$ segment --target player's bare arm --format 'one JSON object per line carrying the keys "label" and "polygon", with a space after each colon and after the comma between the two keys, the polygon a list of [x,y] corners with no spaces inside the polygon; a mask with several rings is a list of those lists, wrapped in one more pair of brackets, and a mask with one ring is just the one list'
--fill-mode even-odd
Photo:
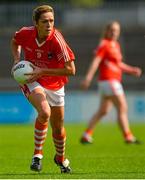
{"label": "player's bare arm", "polygon": [[92,80],[98,68],[101,61],[101,58],[99,57],[94,57],[94,58],[90,66],[87,74],[85,78],[81,83],[81,88],[83,89],[87,89],[89,87]]}
{"label": "player's bare arm", "polygon": [[16,40],[13,38],[11,41],[11,48],[14,61],[14,64],[18,63],[20,61],[21,47],[20,45],[17,45]]}
{"label": "player's bare arm", "polygon": [[40,68],[36,66],[33,66],[34,71],[32,73],[28,73],[25,75],[31,75],[31,78],[27,81],[30,82],[28,83],[33,82],[39,78],[43,76],[66,76],[64,75],[70,76],[75,75],[75,70],[76,72],[75,68],[74,61],[68,61],[67,63],[66,61],[64,68],[51,69],[45,68]]}
{"label": "player's bare arm", "polygon": [[126,64],[122,62],[120,64],[120,68],[126,73],[128,73],[137,77],[140,77],[142,73],[142,72],[141,68],[135,66],[131,66]]}

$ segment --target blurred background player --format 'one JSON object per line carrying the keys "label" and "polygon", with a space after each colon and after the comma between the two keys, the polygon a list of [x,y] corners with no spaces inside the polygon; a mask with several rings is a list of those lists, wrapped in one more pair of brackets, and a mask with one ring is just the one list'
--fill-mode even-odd
{"label": "blurred background player", "polygon": [[89,86],[94,76],[96,71],[99,69],[99,80],[98,85],[100,93],[101,91],[101,96],[100,105],[98,110],[94,115],[91,120],[90,120],[87,128],[83,134],[81,141],[83,143],[92,143],[92,135],[96,124],[100,121],[102,117],[108,113],[113,105],[114,105],[117,111],[117,119],[124,137],[126,143],[140,143],[133,134],[129,126],[127,111],[127,104],[126,99],[123,88],[121,83],[122,75],[123,72],[130,74],[134,76],[139,77],[141,74],[141,69],[137,67],[135,67],[128,65],[121,61],[123,60],[123,59],[119,43],[118,44],[118,40],[120,33],[120,26],[119,22],[113,21],[106,26],[103,36],[99,45],[95,52],[95,55],[93,60],[86,75],[84,80],[82,81],[81,85],[83,89],[87,89]]}
{"label": "blurred background player", "polygon": [[41,159],[43,158],[43,147],[46,137],[48,127],[48,123],[49,119],[52,129],[52,135],[55,147],[56,153],[54,157],[54,161],[60,168],[61,172],[66,173],[72,172],[69,165],[69,161],[65,158],[65,148],[66,134],[64,126],[64,85],[68,82],[67,76],[75,75],[74,54],[65,41],[62,35],[58,30],[54,28],[54,12],[53,8],[47,5],[43,5],[35,8],[33,12],[33,16],[34,26],[28,27],[24,27],[15,33],[15,35],[12,41],[12,52],[14,60],[14,65],[20,61],[21,53],[21,48],[24,52],[24,59],[30,61],[34,64],[34,69],[33,73],[29,74],[31,77],[28,81],[28,83],[21,87],[22,91],[37,111],[38,113],[35,124],[35,130],[34,134],[35,144],[34,154],[32,159],[31,170],[38,171],[42,169]]}

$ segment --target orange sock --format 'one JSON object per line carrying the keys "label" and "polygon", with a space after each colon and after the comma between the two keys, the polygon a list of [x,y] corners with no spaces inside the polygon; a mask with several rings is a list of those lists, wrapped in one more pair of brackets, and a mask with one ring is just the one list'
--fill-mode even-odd
{"label": "orange sock", "polygon": [[65,148],[66,134],[65,129],[63,129],[61,134],[53,134],[53,139],[56,151],[56,160],[59,162],[63,162],[65,158]]}
{"label": "orange sock", "polygon": [[35,144],[34,157],[37,157],[42,158],[43,156],[43,146],[47,135],[48,123],[43,124],[39,122],[38,118],[35,123],[35,129],[34,134]]}
{"label": "orange sock", "polygon": [[85,133],[86,133],[91,136],[92,136],[93,132],[93,130],[88,128],[89,129],[86,129]]}
{"label": "orange sock", "polygon": [[134,137],[131,131],[127,131],[129,132],[125,132],[124,135],[125,139],[128,140],[132,140]]}

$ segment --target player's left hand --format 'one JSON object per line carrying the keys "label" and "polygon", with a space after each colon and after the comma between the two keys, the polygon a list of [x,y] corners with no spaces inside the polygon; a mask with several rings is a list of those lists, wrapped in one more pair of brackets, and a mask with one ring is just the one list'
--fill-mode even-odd
{"label": "player's left hand", "polygon": [[35,81],[42,76],[42,69],[36,66],[32,65],[33,71],[32,73],[27,73],[24,75],[29,75],[30,77],[27,81],[27,83],[31,83]]}
{"label": "player's left hand", "polygon": [[137,67],[133,67],[133,69],[132,74],[137,77],[140,77],[142,73],[142,72],[141,68]]}

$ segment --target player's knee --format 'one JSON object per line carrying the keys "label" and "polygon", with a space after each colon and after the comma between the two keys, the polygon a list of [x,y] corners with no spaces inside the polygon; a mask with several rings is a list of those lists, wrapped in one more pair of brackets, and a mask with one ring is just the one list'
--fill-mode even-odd
{"label": "player's knee", "polygon": [[104,116],[109,112],[108,109],[102,109],[100,112],[100,116]]}
{"label": "player's knee", "polygon": [[50,112],[46,110],[42,111],[41,111],[38,116],[39,116],[40,121],[43,123],[47,122],[49,120],[50,116]]}
{"label": "player's knee", "polygon": [[125,106],[120,106],[119,108],[119,112],[122,113],[127,113],[128,112],[128,108],[127,105],[123,105]]}

